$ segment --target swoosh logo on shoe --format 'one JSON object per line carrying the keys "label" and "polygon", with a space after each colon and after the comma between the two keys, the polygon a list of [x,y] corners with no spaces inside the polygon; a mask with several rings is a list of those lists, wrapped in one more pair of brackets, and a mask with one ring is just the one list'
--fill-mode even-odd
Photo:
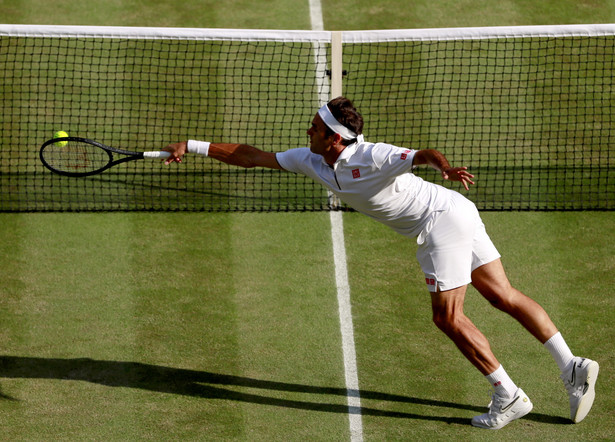
{"label": "swoosh logo on shoe", "polygon": [[571,384],[574,385],[576,381],[576,368],[581,368],[585,359],[586,358],[581,358],[581,359],[578,364],[579,365],[573,364],[573,368],[571,376]]}
{"label": "swoosh logo on shoe", "polygon": [[504,407],[500,407],[500,412],[503,413],[505,412],[513,406],[520,397],[521,396],[517,396],[516,398]]}

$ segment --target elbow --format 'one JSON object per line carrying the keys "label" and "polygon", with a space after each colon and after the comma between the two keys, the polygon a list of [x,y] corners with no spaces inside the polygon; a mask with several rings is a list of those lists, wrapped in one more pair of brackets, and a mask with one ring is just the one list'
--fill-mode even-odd
{"label": "elbow", "polygon": [[439,171],[443,171],[450,167],[447,160],[442,153],[435,149],[425,149],[417,152],[415,155],[413,165],[427,165]]}
{"label": "elbow", "polygon": [[413,166],[418,166],[427,164],[428,161],[429,149],[425,149],[423,150],[418,150],[415,154],[413,160]]}
{"label": "elbow", "polygon": [[239,166],[247,169],[251,168],[260,167],[268,167],[267,157],[268,153],[261,151],[261,150],[249,145],[241,145],[238,151],[240,153],[238,156]]}
{"label": "elbow", "polygon": [[258,163],[257,164],[256,158],[258,153],[255,148],[249,145],[241,144],[238,149],[238,154],[237,158],[238,162],[237,166],[248,169],[256,167]]}
{"label": "elbow", "polygon": [[258,163],[255,160],[255,159],[250,156],[243,156],[238,159],[236,165],[242,168],[249,169],[257,167]]}

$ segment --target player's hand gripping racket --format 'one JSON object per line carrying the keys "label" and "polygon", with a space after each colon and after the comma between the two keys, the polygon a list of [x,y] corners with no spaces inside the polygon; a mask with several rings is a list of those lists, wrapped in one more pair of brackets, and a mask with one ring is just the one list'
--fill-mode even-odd
{"label": "player's hand gripping racket", "polygon": [[[40,148],[40,158],[44,166],[58,174],[73,177],[83,177],[98,174],[120,163],[147,158],[155,158],[164,159],[169,157],[171,153],[164,151],[136,152],[128,151],[107,146],[98,142],[78,137],[64,137],[47,140]],[[120,158],[114,160],[114,154],[125,155]]]}

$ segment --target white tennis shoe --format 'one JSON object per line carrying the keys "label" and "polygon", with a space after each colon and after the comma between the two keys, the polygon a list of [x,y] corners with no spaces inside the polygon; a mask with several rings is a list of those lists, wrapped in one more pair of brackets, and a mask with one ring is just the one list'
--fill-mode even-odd
{"label": "white tennis shoe", "polygon": [[526,415],[532,410],[533,404],[520,387],[513,398],[505,398],[493,392],[492,399],[488,407],[489,412],[479,416],[475,416],[472,420],[472,425],[478,427],[488,429],[500,429],[509,423]]}
{"label": "white tennis shoe", "polygon": [[587,358],[575,357],[569,369],[560,376],[563,381],[569,396],[571,414],[571,418],[574,423],[579,423],[585,418],[591,409],[595,398],[595,385],[599,371],[599,364],[596,362]]}

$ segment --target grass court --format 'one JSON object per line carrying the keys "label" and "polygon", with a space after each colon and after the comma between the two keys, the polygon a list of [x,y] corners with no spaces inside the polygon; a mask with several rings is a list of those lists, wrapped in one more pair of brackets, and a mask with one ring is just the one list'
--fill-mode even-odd
{"label": "grass court", "polygon": [[[350,434],[329,215],[325,212],[291,213],[1,213],[0,247],[3,270],[0,287],[0,410],[4,439],[13,440],[349,440]],[[615,257],[612,212],[487,212],[482,215],[514,285],[542,304],[563,333],[574,353],[597,360],[601,366],[594,409],[581,425],[569,424],[567,396],[548,352],[515,322],[494,309],[472,289],[467,295],[466,312],[489,339],[496,355],[534,403],[533,413],[495,433],[470,427],[470,417],[484,412],[489,399],[487,383],[431,322],[430,303],[415,256],[415,243],[354,212],[343,215],[360,392],[364,440],[611,440],[615,431],[614,368]],[[4,23],[310,29],[308,3],[277,0],[270,2],[57,2],[1,1]],[[326,30],[614,22],[615,12],[608,3],[548,2],[414,2],[412,6],[395,0],[384,2],[322,2]]]}

